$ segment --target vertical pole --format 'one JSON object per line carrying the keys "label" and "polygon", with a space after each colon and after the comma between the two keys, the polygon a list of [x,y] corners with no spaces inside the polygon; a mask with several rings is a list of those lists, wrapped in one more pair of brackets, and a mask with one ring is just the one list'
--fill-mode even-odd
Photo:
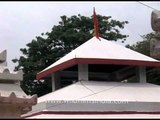
{"label": "vertical pole", "polygon": [[88,80],[89,79],[88,70],[88,64],[78,64],[78,80]]}
{"label": "vertical pole", "polygon": [[142,66],[140,66],[137,68],[136,75],[137,73],[137,78],[140,83],[146,83],[146,67]]}
{"label": "vertical pole", "polygon": [[58,72],[56,72],[51,75],[52,79],[52,91],[54,91],[60,88],[61,84],[60,83],[61,78],[60,80],[60,73]]}

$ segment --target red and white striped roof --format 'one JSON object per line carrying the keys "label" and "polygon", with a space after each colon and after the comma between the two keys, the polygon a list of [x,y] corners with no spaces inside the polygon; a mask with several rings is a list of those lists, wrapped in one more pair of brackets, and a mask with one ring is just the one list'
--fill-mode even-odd
{"label": "red and white striped roof", "polygon": [[108,118],[111,119],[122,119],[126,118],[131,119],[129,118],[136,119],[140,119],[138,118],[147,119],[145,118],[149,119],[153,118],[157,119],[160,118],[160,114],[123,114],[125,113],[119,114],[86,114],[88,113],[84,114],[85,113],[81,114],[53,114],[55,113],[51,114],[51,112],[44,112],[46,111],[42,112],[39,114],[35,115],[31,115],[28,117],[22,117],[23,120],[23,118],[32,119],[44,119],[42,118],[47,119],[101,119],[99,118],[104,119]]}
{"label": "red and white striped roof", "polygon": [[115,42],[109,41],[100,37],[98,39],[95,37],[92,38],[69,53],[51,65],[37,74],[37,79],[43,78],[44,77],[50,74],[55,72],[69,67],[78,64],[107,64],[126,65],[130,65],[147,66],[151,66],[160,67],[160,62],[157,60],[142,54],[132,50],[120,45],[116,44]]}
{"label": "red and white striped roof", "polygon": [[[60,119],[61,118],[62,118],[64,114],[65,116],[70,115],[70,117],[74,117],[74,115],[86,115],[92,117],[96,117],[96,115],[104,115],[104,117],[108,117],[105,115],[112,115],[113,118],[117,115],[124,114],[126,115],[133,114],[129,117],[131,117],[135,114],[143,115],[143,114],[147,115],[151,114],[160,115],[160,97],[159,95],[160,91],[160,87],[157,85],[152,84],[148,83],[128,83],[116,82],[88,81],[80,81],[73,84],[55,91],[47,94],[38,98],[38,104],[34,106],[33,105],[32,111],[24,115],[24,117],[28,118],[43,117],[47,115],[51,115],[50,117],[55,118],[58,114]],[[48,117],[45,118],[49,118],[49,116]]]}

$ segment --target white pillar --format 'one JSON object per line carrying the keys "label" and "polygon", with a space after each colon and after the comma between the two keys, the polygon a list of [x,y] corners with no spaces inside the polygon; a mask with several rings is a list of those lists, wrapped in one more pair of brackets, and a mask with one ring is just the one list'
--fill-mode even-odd
{"label": "white pillar", "polygon": [[55,77],[53,76],[55,76],[54,72],[51,76],[52,89],[52,92],[55,91]]}
{"label": "white pillar", "polygon": [[54,72],[56,73],[52,73],[51,78],[52,76],[52,91],[54,91],[60,88],[60,76],[59,72]]}
{"label": "white pillar", "polygon": [[88,64],[78,64],[78,80],[88,80],[89,79],[88,70]]}
{"label": "white pillar", "polygon": [[137,68],[136,75],[137,73],[137,78],[140,83],[146,83],[146,67],[142,66],[140,66]]}

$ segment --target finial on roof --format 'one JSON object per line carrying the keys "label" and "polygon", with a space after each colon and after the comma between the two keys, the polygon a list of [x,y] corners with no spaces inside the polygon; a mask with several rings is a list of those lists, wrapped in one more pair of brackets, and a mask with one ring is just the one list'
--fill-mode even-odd
{"label": "finial on roof", "polygon": [[93,10],[93,14],[94,26],[94,37],[95,35],[97,39],[100,39],[99,36],[98,23],[98,21],[95,10],[95,6]]}

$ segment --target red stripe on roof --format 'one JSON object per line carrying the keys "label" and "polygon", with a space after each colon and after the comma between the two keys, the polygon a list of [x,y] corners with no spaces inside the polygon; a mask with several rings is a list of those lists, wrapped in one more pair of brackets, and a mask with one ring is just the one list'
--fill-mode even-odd
{"label": "red stripe on roof", "polygon": [[76,58],[69,60],[65,62],[51,68],[45,71],[41,72],[37,74],[36,79],[40,79],[57,71],[59,71],[72,66],[76,64],[107,64],[122,65],[140,66],[145,66],[156,67],[160,67],[160,62],[144,61],[133,60],[129,60],[113,59],[104,59],[88,58]]}
{"label": "red stripe on roof", "polygon": [[133,65],[138,66],[147,66],[156,67],[160,67],[160,62],[146,61],[132,60],[126,60],[122,59],[124,60],[118,59],[103,59],[89,58],[76,58],[76,63],[87,64],[106,64],[121,65],[128,65],[135,66]]}
{"label": "red stripe on roof", "polygon": [[65,62],[58,65],[47,70],[41,72],[36,75],[36,79],[40,79],[55,72],[63,69],[68,67],[72,67],[71,66],[76,64],[75,59],[71,59],[71,60]]}
{"label": "red stripe on roof", "polygon": [[31,117],[43,114],[55,114],[70,115],[91,115],[95,114],[96,115],[101,115],[99,114],[104,115],[105,113],[105,115],[120,114],[160,114],[160,111],[152,112],[145,112],[131,111],[118,111],[120,112],[114,111],[39,111],[41,112],[34,113],[30,115],[27,115],[20,118],[24,118]]}

